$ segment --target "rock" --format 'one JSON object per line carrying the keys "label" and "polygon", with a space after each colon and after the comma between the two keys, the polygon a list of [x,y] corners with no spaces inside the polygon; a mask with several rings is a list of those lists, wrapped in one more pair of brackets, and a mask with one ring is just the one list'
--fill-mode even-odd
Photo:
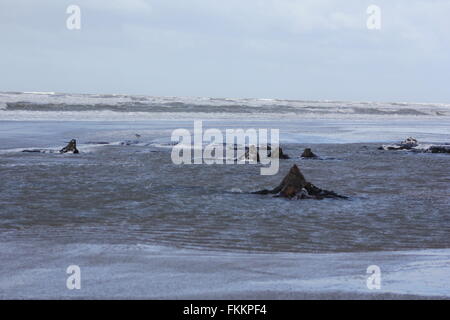
{"label": "rock", "polygon": [[76,147],[76,141],[77,140],[73,139],[68,143],[68,145],[60,150],[60,153],[64,153],[71,152],[75,154],[78,154],[79,152],[77,148]]}
{"label": "rock", "polygon": [[311,199],[338,198],[347,199],[347,197],[339,195],[332,191],[324,190],[317,187],[311,183],[306,181],[305,177],[303,175],[300,171],[298,167],[294,164],[287,175],[283,179],[279,186],[271,190],[264,189],[253,193],[266,195],[267,194],[277,194],[276,197],[282,197],[292,199],[305,199],[309,198]]}
{"label": "rock", "polygon": [[305,148],[307,149],[304,149],[303,154],[302,152],[301,158],[318,158],[318,156],[312,152],[313,151],[309,148]]}

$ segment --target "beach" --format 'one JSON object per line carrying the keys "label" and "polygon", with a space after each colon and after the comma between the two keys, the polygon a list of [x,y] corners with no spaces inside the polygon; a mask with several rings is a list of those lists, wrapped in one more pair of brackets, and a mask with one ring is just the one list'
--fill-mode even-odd
{"label": "beach", "polygon": [[[450,143],[450,105],[438,104],[271,100],[267,99],[222,99],[43,93],[0,93],[0,100],[0,299],[82,298],[87,299],[343,299],[449,298],[448,279],[450,275],[450,188],[449,155],[377,150],[381,144],[398,142],[412,135],[423,143]],[[192,129],[194,120],[202,120],[205,127],[224,131],[229,128],[271,128],[280,130],[280,144],[291,159],[280,160],[279,172],[272,176],[260,175],[260,164],[175,165],[171,159],[173,129]],[[349,199],[292,200],[252,194],[256,190],[276,187],[295,163],[306,177],[320,187],[345,195]],[[81,290],[67,290],[66,267],[78,264],[82,273]],[[381,289],[371,290],[366,286],[367,268],[373,264],[381,267]],[[76,139],[80,154],[61,154],[57,152],[72,139]],[[299,158],[304,148],[310,148],[321,157],[316,160]],[[37,149],[44,152],[21,152]]]}
{"label": "beach", "polygon": [[[210,251],[139,245],[83,245],[79,244],[59,245],[54,242],[38,241],[32,244],[25,241],[16,241],[12,243],[1,243],[2,256],[8,259],[9,263],[0,267],[1,274],[0,283],[2,288],[0,298],[5,299],[187,299],[360,299],[449,299],[448,281],[450,254],[449,250],[435,250],[388,252],[318,254],[284,253],[247,253]],[[373,264],[382,265],[382,290],[369,290],[366,285],[366,267]],[[68,290],[65,285],[67,276],[65,272],[68,263],[75,263],[81,267],[81,290]]]}

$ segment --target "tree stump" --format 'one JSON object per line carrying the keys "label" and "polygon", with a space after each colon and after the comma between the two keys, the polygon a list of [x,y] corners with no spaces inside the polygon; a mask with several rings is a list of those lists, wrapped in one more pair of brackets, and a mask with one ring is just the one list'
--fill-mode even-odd
{"label": "tree stump", "polygon": [[348,197],[340,195],[332,191],[321,189],[312,184],[313,183],[308,182],[300,171],[297,165],[294,164],[288,173],[277,187],[271,190],[264,189],[259,191],[253,192],[255,194],[277,194],[276,197],[282,197],[292,199],[304,199],[308,198],[320,200],[326,198],[336,198],[347,199]]}
{"label": "tree stump", "polygon": [[77,140],[73,139],[68,143],[68,145],[60,150],[60,153],[64,153],[71,152],[75,154],[78,154],[79,152],[77,148],[76,147],[76,141]]}
{"label": "tree stump", "polygon": [[311,149],[310,148],[306,148],[305,150],[304,148],[303,154],[302,152],[301,158],[317,158],[317,155],[313,153]]}

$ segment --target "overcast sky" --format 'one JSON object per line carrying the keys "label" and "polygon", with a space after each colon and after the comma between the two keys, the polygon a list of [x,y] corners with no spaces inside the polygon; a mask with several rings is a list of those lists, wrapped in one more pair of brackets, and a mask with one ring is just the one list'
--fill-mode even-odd
{"label": "overcast sky", "polygon": [[[181,0],[0,0],[0,91],[46,91],[92,93],[120,93],[171,96],[244,97],[335,100],[450,102],[450,0]],[[66,29],[67,7],[76,3],[81,9],[81,30]],[[375,4],[381,8],[381,30],[368,30],[366,23],[368,17],[367,6]]]}

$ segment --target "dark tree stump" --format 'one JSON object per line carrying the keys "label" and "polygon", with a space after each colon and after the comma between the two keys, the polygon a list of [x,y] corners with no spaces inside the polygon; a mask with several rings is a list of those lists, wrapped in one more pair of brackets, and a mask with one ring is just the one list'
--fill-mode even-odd
{"label": "dark tree stump", "polygon": [[305,178],[295,163],[288,173],[277,187],[271,190],[264,189],[259,191],[253,192],[255,194],[277,194],[277,197],[282,197],[292,199],[294,198],[299,199],[305,199],[309,198],[318,200],[326,198],[338,198],[347,199],[347,197],[338,194],[332,191],[321,189],[309,182],[307,182]]}
{"label": "dark tree stump", "polygon": [[312,152],[313,151],[309,148],[306,148],[301,155],[301,158],[317,158],[318,156]]}
{"label": "dark tree stump", "polygon": [[60,154],[61,153],[73,152],[74,154],[78,154],[79,152],[77,148],[76,147],[76,141],[77,140],[73,139],[68,143],[68,145],[60,150]]}
{"label": "dark tree stump", "polygon": [[[249,160],[255,160],[255,153],[256,155],[256,162],[260,164],[260,153],[261,151],[259,147],[255,147],[253,146],[247,147],[246,145],[245,150],[244,159]],[[278,152],[276,149],[272,149],[272,148],[269,144],[267,147],[267,157],[272,157],[272,156],[276,157],[278,154],[278,158],[281,159],[285,160],[286,159],[290,159],[290,158],[287,154],[283,153],[282,147],[278,147]],[[235,147],[235,151],[237,149],[236,145]]]}

